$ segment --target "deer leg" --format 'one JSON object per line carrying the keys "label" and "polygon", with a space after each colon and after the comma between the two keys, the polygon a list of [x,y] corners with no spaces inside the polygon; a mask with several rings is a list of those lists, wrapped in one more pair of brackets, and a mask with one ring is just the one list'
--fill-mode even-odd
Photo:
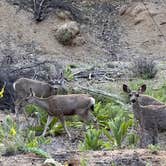
{"label": "deer leg", "polygon": [[65,119],[64,121],[64,116],[62,115],[60,115],[59,118],[66,132],[70,139],[71,137],[71,135],[66,126]]}
{"label": "deer leg", "polygon": [[89,114],[88,109],[81,109],[76,111],[79,111],[77,113],[83,121],[84,123],[82,129],[84,131],[86,131],[86,125],[88,120]]}
{"label": "deer leg", "polygon": [[99,125],[96,117],[90,112],[89,111],[89,115],[90,119],[92,119],[97,128],[98,129],[99,129]]}
{"label": "deer leg", "polygon": [[155,129],[155,135],[154,140],[154,144],[158,144],[158,129]]}
{"label": "deer leg", "polygon": [[158,142],[158,128],[156,122],[153,130],[153,138],[152,136],[153,141],[153,145],[157,144]]}
{"label": "deer leg", "polygon": [[14,104],[15,106],[15,118],[16,122],[18,122],[19,125],[19,111],[21,108],[21,106],[22,100],[16,100]]}
{"label": "deer leg", "polygon": [[47,121],[43,132],[42,135],[43,136],[45,136],[47,129],[49,125],[52,121],[54,117],[49,115],[48,116]]}
{"label": "deer leg", "polygon": [[23,113],[26,120],[28,124],[29,125],[30,125],[28,119],[28,117],[25,110],[26,102],[25,103],[25,98],[24,98],[21,103],[20,106],[21,104],[22,113]]}

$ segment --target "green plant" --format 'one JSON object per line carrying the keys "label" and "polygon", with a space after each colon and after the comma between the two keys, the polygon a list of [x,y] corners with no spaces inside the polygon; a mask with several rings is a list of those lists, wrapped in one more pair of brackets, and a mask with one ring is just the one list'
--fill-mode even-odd
{"label": "green plant", "polygon": [[135,75],[144,79],[149,79],[154,78],[158,70],[157,71],[156,64],[153,59],[148,58],[144,57],[139,58],[141,57],[134,59],[133,64],[133,72]]}
{"label": "green plant", "polygon": [[150,144],[149,146],[148,144],[148,148],[152,154],[157,154],[160,149],[160,146],[158,145],[154,145]]}
{"label": "green plant", "polygon": [[64,76],[68,81],[72,81],[74,78],[74,76],[71,69],[70,65],[69,65],[65,68],[64,72]]}
{"label": "green plant", "polygon": [[[36,124],[36,123],[29,126],[29,129],[35,131],[39,136],[42,133],[47,120],[48,115],[47,115],[46,111],[43,110],[37,106],[30,104],[32,105],[27,105],[26,110],[26,112],[30,115],[34,117],[35,121],[36,121],[37,118],[38,124]],[[59,135],[64,130],[61,124],[56,122],[58,122],[58,119],[56,118],[54,118],[50,125],[49,124],[50,128],[50,131],[49,129],[48,134],[50,134],[54,136],[55,135]]]}
{"label": "green plant", "polygon": [[121,147],[122,142],[127,135],[128,129],[133,125],[133,121],[132,119],[126,120],[126,118],[122,116],[119,116],[117,117],[113,120],[110,121],[109,124],[111,132],[113,136],[114,140],[116,146]]}
{"label": "green plant", "polygon": [[51,157],[48,153],[41,149],[36,147],[29,147],[25,149],[24,148],[24,152],[30,152],[35,154],[41,157],[46,158],[51,158]]}
{"label": "green plant", "polygon": [[98,121],[100,126],[105,128],[109,129],[108,119],[114,119],[115,117],[120,116],[122,115],[126,117],[126,116],[130,116],[129,115],[128,111],[127,111],[123,109],[122,108],[120,105],[113,103],[115,102],[111,102],[104,104],[103,104],[100,102],[95,105],[95,109],[94,114]]}
{"label": "green plant", "polygon": [[73,38],[73,36],[72,32],[68,31],[70,30],[64,29],[60,31],[58,31],[58,32],[55,36],[56,38],[61,44],[66,45],[70,45]]}
{"label": "green plant", "polygon": [[41,144],[50,142],[49,141],[49,140],[43,137],[37,137],[35,131],[27,129],[21,130],[19,129],[17,125],[9,115],[7,115],[4,121],[0,126],[0,144],[5,146],[5,151],[3,148],[3,154],[6,155],[12,155],[21,152],[28,152],[28,149],[38,148]]}
{"label": "green plant", "polygon": [[88,163],[87,159],[81,159],[80,162],[80,166],[87,166],[88,164]]}
{"label": "green plant", "polygon": [[85,138],[84,142],[80,144],[80,149],[83,150],[100,150],[102,148],[103,142],[100,138],[102,133],[101,130],[92,129],[92,127],[90,130],[89,128],[85,134]]}
{"label": "green plant", "polygon": [[127,135],[127,145],[131,147],[135,147],[137,144],[139,140],[139,136],[134,132],[133,132]]}

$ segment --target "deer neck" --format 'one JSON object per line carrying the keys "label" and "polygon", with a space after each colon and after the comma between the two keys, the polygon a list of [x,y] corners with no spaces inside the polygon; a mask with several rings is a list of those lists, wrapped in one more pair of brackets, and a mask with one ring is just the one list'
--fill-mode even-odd
{"label": "deer neck", "polygon": [[38,97],[33,97],[32,103],[33,103],[46,110],[50,109],[49,108],[48,102],[47,99],[37,98]]}
{"label": "deer neck", "polygon": [[141,109],[142,111],[141,106],[138,100],[136,102],[132,104],[133,111],[136,118],[136,119],[140,121],[141,119],[142,113]]}

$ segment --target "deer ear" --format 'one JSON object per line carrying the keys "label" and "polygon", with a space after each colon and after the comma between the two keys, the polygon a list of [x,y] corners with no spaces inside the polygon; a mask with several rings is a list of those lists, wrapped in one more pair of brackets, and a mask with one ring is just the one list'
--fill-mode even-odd
{"label": "deer ear", "polygon": [[123,84],[123,91],[127,93],[130,93],[131,91],[126,84]]}
{"label": "deer ear", "polygon": [[146,90],[146,84],[144,84],[137,90],[141,93],[144,93]]}

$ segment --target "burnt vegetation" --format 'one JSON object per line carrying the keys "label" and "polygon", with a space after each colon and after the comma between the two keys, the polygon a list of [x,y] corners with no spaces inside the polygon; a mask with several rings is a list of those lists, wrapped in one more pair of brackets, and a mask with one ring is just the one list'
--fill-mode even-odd
{"label": "burnt vegetation", "polygon": [[22,10],[26,10],[34,14],[34,19],[38,22],[40,22],[47,18],[49,15],[50,14],[55,12],[59,9],[62,10],[69,11],[71,15],[71,19],[75,20],[78,22],[79,22],[83,21],[83,17],[81,12],[78,7],[74,5],[75,4],[71,2],[73,1],[59,0],[8,0],[6,1],[13,5],[19,6],[19,10],[24,9]]}
{"label": "burnt vegetation", "polygon": [[[63,75],[62,71],[60,69],[60,65],[56,63],[58,62],[42,61],[44,62],[36,61],[35,63],[31,64],[29,64],[19,67],[18,66],[14,64],[12,57],[8,56],[5,56],[1,62],[0,65],[0,90],[3,86],[5,81],[6,85],[4,93],[4,97],[0,99],[0,109],[3,110],[10,110],[14,111],[14,101],[15,99],[13,87],[13,82],[19,78],[24,77],[36,79],[47,82],[52,84],[51,80],[52,82],[53,80],[54,84],[58,84],[60,81],[58,80],[62,79]],[[55,66],[55,71],[52,73],[50,73],[50,66]]]}
{"label": "burnt vegetation", "polygon": [[136,77],[140,77],[144,79],[151,79],[155,77],[158,71],[156,65],[155,61],[153,59],[144,57],[139,57],[141,58],[137,58],[133,60],[133,68],[132,70]]}

